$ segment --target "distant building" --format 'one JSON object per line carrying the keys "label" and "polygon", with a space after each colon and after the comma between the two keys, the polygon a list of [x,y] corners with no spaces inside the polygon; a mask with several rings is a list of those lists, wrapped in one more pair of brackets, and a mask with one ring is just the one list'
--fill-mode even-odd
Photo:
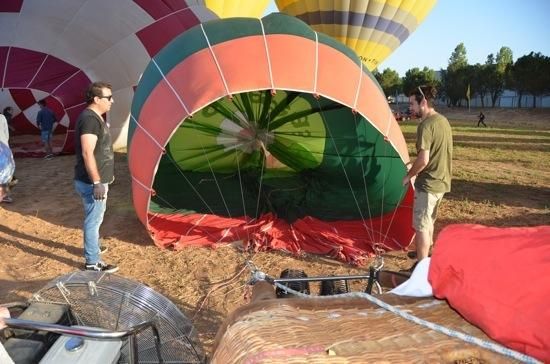
{"label": "distant building", "polygon": [[[500,97],[495,101],[495,107],[512,108],[517,108],[519,103],[519,96],[515,90],[504,90]],[[550,108],[550,95],[545,96],[540,96],[536,98],[536,108]],[[533,104],[533,95],[528,94],[524,94],[521,98],[521,108],[532,108]],[[470,107],[482,107],[481,97],[477,96],[471,98],[470,103]],[[491,95],[486,95],[483,101],[484,107],[492,107]]]}

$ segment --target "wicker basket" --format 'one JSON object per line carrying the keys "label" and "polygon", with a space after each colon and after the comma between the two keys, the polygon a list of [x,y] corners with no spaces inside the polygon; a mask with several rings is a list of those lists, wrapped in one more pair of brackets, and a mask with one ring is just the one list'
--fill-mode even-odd
{"label": "wicker basket", "polygon": [[[516,362],[511,359],[434,331],[399,317],[363,299],[350,298],[276,299],[274,291],[267,283],[261,282],[254,287],[252,303],[233,312],[219,330],[214,345],[212,363],[385,363],[491,363]],[[419,299],[403,298],[392,295],[381,295],[381,299],[420,318],[490,341],[481,331],[464,320],[443,301],[431,299]]]}

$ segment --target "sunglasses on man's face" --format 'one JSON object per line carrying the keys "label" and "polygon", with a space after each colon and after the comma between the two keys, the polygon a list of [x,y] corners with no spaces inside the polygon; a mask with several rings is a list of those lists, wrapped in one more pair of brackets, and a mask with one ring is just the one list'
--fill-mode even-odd
{"label": "sunglasses on man's face", "polygon": [[96,96],[99,98],[105,98],[109,101],[111,101],[113,97],[113,95],[110,95],[106,96]]}

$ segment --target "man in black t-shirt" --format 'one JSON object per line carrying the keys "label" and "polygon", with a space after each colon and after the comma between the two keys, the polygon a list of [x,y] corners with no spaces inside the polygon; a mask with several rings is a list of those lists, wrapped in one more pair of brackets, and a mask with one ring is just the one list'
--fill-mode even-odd
{"label": "man in black t-shirt", "polygon": [[83,227],[85,267],[86,270],[100,271],[112,273],[118,270],[117,266],[103,262],[100,258],[100,254],[106,251],[105,247],[101,247],[99,236],[99,230],[105,214],[108,189],[114,178],[114,156],[109,128],[102,115],[109,111],[114,101],[110,84],[102,82],[95,82],[90,85],[86,91],[87,108],[81,113],[77,121],[75,136],[76,161],[74,182],[76,190],[83,202],[85,215]]}
{"label": "man in black t-shirt", "polygon": [[50,159],[54,156],[51,142],[54,124],[57,122],[57,118],[55,114],[51,109],[47,107],[47,103],[46,99],[43,99],[38,102],[40,109],[37,115],[36,122],[41,131],[41,140],[43,143],[46,154],[45,157],[46,159]]}

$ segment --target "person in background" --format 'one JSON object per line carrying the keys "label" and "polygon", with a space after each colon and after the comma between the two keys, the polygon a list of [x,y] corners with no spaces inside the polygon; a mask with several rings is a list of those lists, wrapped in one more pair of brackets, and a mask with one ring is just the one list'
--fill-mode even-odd
{"label": "person in background", "polygon": [[45,159],[51,159],[54,155],[52,151],[51,141],[53,128],[54,125],[57,120],[55,115],[52,110],[47,107],[47,103],[45,99],[41,99],[38,103],[40,107],[40,111],[38,112],[36,122],[41,131],[41,140],[44,146],[46,154]]}
{"label": "person in background", "polygon": [[[417,157],[402,182],[405,187],[414,179],[415,193],[413,211],[413,227],[416,231],[415,238],[417,262],[428,257],[430,248],[433,244],[434,225],[437,215],[437,211],[445,193],[451,191],[452,162],[453,144],[451,127],[447,119],[435,111],[434,105],[437,95],[436,87],[428,86],[420,86],[409,93],[409,106],[412,112],[422,117],[417,129],[416,145]],[[416,262],[411,269],[415,268]]]}
{"label": "person in background", "polygon": [[109,128],[102,115],[108,112],[114,102],[111,85],[104,82],[93,82],[86,91],[86,99],[87,107],[78,117],[75,133],[75,150],[76,160],[74,182],[75,188],[82,200],[85,214],[83,227],[85,270],[100,271],[112,273],[119,269],[116,265],[108,264],[100,259],[100,254],[106,251],[101,245],[99,235],[99,230],[103,220],[105,211],[109,186],[114,180],[114,155]]}
{"label": "person in background", "polygon": [[482,111],[480,111],[479,118],[478,122],[477,127],[480,127],[480,124],[483,124],[484,127],[488,127],[487,126],[484,121],[485,120],[485,116]]}
{"label": "person in background", "polygon": [[2,113],[5,117],[6,118],[9,130],[12,131],[14,130],[13,126],[11,125],[13,117],[13,108],[10,106],[8,106],[3,109]]}

